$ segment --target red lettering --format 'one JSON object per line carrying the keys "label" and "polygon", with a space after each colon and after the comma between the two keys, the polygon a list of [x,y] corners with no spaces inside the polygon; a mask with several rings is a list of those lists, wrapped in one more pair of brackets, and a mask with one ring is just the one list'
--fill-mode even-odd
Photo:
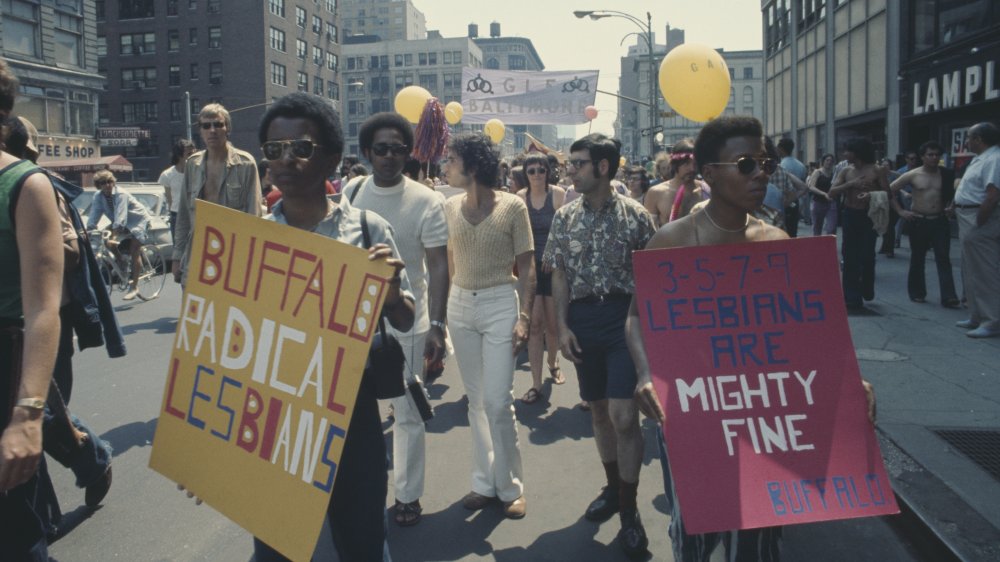
{"label": "red lettering", "polygon": [[[208,225],[205,229],[205,234],[202,255],[202,261],[199,268],[199,281],[207,285],[214,285],[221,276],[222,265],[220,258],[225,250],[225,241],[222,232]],[[215,266],[215,275],[211,277],[206,276],[206,261]],[[217,243],[218,247],[217,252],[213,253],[211,251],[213,239]]]}
{"label": "red lettering", "polygon": [[344,279],[345,278],[347,265],[343,264],[341,267],[338,283],[334,298],[329,315],[329,322],[327,328],[332,331],[342,334],[347,333],[347,326],[337,322],[335,317],[338,306]]}
{"label": "red lettering", "polygon": [[293,316],[298,316],[299,311],[306,297],[311,294],[316,296],[318,300],[317,310],[319,315],[319,325],[321,329],[324,324],[323,287],[323,263],[321,260],[316,262],[316,266],[306,282],[306,289],[302,294],[293,312]]}
{"label": "red lettering", "polygon": [[251,237],[246,263],[242,291],[229,285],[232,272],[233,257],[234,257],[236,245],[236,234],[232,233],[230,242],[231,250],[229,254],[225,279],[224,284],[224,289],[228,292],[245,298],[248,288],[252,260],[256,243],[256,237]]}
{"label": "red lettering", "polygon": [[292,251],[287,273],[284,294],[283,292],[280,308],[284,312],[291,281],[292,278],[299,279],[306,281],[306,277],[295,272],[295,263],[297,259],[305,259],[309,261],[315,262],[317,258],[316,256],[298,249]]}
{"label": "red lettering", "polygon": [[[259,300],[262,277],[265,271],[268,271],[283,275],[287,273],[283,270],[268,264],[267,259],[269,250],[277,251],[286,254],[290,251],[290,247],[276,243],[272,241],[265,241],[263,246],[254,295],[254,302]],[[287,283],[286,290],[287,292]]]}
{"label": "red lettering", "polygon": [[269,401],[268,412],[263,435],[261,448],[259,456],[265,460],[269,460],[273,449],[276,431],[282,408],[282,402],[279,398],[272,397]]}
{"label": "red lettering", "polygon": [[332,411],[342,415],[346,413],[346,406],[337,402],[335,397],[338,386],[339,377],[345,351],[343,347],[338,347],[337,356],[331,376],[331,381],[327,404],[327,408]]}
{"label": "red lettering", "polygon": [[256,449],[258,439],[257,420],[264,411],[263,406],[262,398],[259,392],[248,386],[237,436],[237,445],[251,453]]}
{"label": "red lettering", "polygon": [[168,387],[166,399],[165,412],[180,419],[185,419],[184,413],[171,404],[175,386],[179,365],[179,359],[175,358],[172,363],[171,370],[168,381]]}

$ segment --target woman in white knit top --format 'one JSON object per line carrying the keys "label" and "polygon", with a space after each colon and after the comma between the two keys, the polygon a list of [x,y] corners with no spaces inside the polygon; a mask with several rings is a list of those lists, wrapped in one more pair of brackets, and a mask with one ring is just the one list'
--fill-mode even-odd
{"label": "woman in white knit top", "polygon": [[[480,509],[497,499],[503,502],[505,515],[510,518],[523,518],[526,508],[523,492],[523,472],[515,425],[513,387],[514,359],[527,343],[535,284],[532,235],[526,205],[521,198],[495,189],[499,156],[492,142],[482,133],[471,133],[453,137],[443,169],[451,186],[463,188],[466,194],[453,197],[446,202],[452,282],[448,305],[449,328],[469,403],[469,418],[473,439],[472,491],[463,498],[463,505],[470,510]],[[515,277],[512,272],[515,262],[521,276]]]}

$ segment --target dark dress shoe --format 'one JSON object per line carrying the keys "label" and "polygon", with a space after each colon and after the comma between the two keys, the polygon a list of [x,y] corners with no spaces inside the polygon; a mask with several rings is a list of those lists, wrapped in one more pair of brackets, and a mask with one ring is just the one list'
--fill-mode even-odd
{"label": "dark dress shoe", "polygon": [[605,487],[600,494],[588,507],[585,513],[585,518],[591,521],[600,522],[606,521],[612,516],[619,511],[618,488],[613,489],[609,487]]}
{"label": "dark dress shoe", "polygon": [[106,496],[111,486],[112,480],[112,468],[110,465],[104,474],[95,482],[87,486],[85,490],[85,505],[92,508],[98,506]]}
{"label": "dark dress shoe", "polygon": [[643,558],[648,555],[648,540],[637,509],[626,509],[621,512],[620,516],[622,527],[617,536],[620,546],[627,557],[634,560]]}

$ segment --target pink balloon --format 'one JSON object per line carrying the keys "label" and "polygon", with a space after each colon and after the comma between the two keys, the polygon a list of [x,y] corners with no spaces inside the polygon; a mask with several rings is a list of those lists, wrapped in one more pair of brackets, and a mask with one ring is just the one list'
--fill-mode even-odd
{"label": "pink balloon", "polygon": [[594,120],[598,115],[598,109],[594,106],[586,106],[584,113],[585,117],[589,120]]}

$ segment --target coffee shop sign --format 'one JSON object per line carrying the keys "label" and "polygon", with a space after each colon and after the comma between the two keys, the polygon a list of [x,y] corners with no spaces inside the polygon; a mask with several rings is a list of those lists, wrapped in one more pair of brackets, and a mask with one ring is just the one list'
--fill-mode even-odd
{"label": "coffee shop sign", "polygon": [[916,115],[960,107],[975,102],[1000,98],[1000,91],[997,87],[996,64],[991,60],[981,64],[970,65],[964,68],[913,83],[913,114]]}

